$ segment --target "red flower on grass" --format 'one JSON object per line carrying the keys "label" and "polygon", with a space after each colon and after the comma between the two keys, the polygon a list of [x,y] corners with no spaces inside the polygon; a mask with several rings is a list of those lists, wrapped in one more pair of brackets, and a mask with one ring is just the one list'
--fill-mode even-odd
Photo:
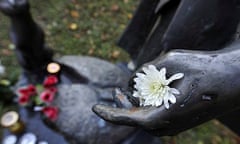
{"label": "red flower on grass", "polygon": [[49,76],[45,79],[43,83],[44,87],[50,87],[58,83],[58,78],[56,76],[52,75],[50,76]]}
{"label": "red flower on grass", "polygon": [[56,107],[50,106],[48,107],[44,107],[42,111],[46,117],[50,119],[52,121],[58,120],[57,119],[59,111],[60,110]]}
{"label": "red flower on grass", "polygon": [[40,95],[40,98],[43,102],[50,103],[54,100],[55,93],[49,90],[47,90],[43,91]]}
{"label": "red flower on grass", "polygon": [[36,94],[37,93],[36,88],[34,85],[28,85],[27,87],[21,88],[18,89],[18,93],[22,95],[26,95],[31,96]]}
{"label": "red flower on grass", "polygon": [[18,99],[19,104],[22,105],[27,105],[30,99],[30,96],[25,94],[26,95],[21,95]]}

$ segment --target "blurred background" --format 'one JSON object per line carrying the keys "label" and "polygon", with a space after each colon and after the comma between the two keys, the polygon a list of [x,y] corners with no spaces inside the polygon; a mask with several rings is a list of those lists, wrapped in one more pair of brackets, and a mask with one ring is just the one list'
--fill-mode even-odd
{"label": "blurred background", "polygon": [[[112,62],[123,61],[129,61],[129,55],[115,45],[116,42],[132,17],[135,9],[140,0],[64,0],[30,0],[31,6],[31,11],[36,22],[44,29],[46,36],[46,44],[55,51],[55,59],[63,55],[87,55],[101,58]],[[0,13],[0,56],[1,64],[5,66],[6,72],[0,77],[0,113],[15,108],[5,103],[4,105],[3,101],[11,97],[12,95],[9,91],[12,85],[16,82],[21,71],[16,59],[14,52],[14,46],[9,39],[9,29],[10,27],[8,19],[4,15]],[[163,137],[164,142],[167,144],[189,144],[193,143],[200,144],[235,144],[240,143],[239,137],[215,120],[214,120],[173,137]]]}

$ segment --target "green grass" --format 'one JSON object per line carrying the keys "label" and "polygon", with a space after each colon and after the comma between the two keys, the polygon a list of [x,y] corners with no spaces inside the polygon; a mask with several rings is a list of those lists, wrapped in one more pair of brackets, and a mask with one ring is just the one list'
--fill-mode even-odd
{"label": "green grass", "polygon": [[[81,0],[69,2],[63,1],[52,0],[47,2],[32,2],[32,11],[35,18],[44,29],[47,35],[47,41],[50,47],[52,47],[56,52],[56,56],[69,54],[82,55],[91,55],[99,57],[110,60],[112,60],[111,54],[115,51],[120,51],[119,59],[125,59],[127,58],[126,54],[120,49],[115,46],[115,43],[120,35],[120,34],[124,29],[129,19],[127,15],[131,14],[135,7],[136,2],[130,1],[126,3],[122,1],[113,0],[111,1],[91,1]],[[72,30],[68,27],[74,22],[78,27],[76,30]],[[71,16],[72,12],[78,13],[78,16]],[[119,8],[113,8],[114,6]]]}
{"label": "green grass", "polygon": [[[89,55],[98,57],[115,62],[119,60],[128,60],[129,58],[126,53],[115,45],[116,42],[125,28],[130,19],[131,19],[132,13],[136,7],[138,1],[130,0],[63,0],[30,0],[32,6],[31,10],[36,21],[44,30],[46,34],[46,39],[48,46],[55,50],[55,57],[59,57],[63,55]],[[164,141],[167,143],[175,144],[237,144],[236,136],[216,121],[212,121],[182,133],[174,137],[164,137]],[[9,79],[13,84],[20,73],[20,68],[17,63],[14,52],[10,47],[11,43],[8,36],[9,22],[7,18],[0,14],[0,59],[3,65],[7,66],[7,72],[4,78]],[[69,25],[73,23],[77,25],[77,29],[73,30],[69,29]]]}

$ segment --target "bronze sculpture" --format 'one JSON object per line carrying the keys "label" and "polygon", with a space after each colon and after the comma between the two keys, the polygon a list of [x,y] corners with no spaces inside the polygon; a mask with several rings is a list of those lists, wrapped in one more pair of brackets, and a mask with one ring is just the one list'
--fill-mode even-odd
{"label": "bronze sculpture", "polygon": [[5,0],[0,2],[0,9],[4,14],[10,18],[11,22],[11,31],[10,35],[11,39],[15,45],[16,49],[16,55],[19,63],[23,69],[24,70],[23,75],[29,75],[38,73],[38,79],[42,78],[44,74],[45,73],[44,68],[47,64],[48,63],[52,61],[52,56],[53,54],[51,50],[45,46],[44,34],[42,29],[35,23],[30,13],[29,14],[29,9],[30,7],[26,0],[17,0],[9,1]]}
{"label": "bronze sculpture", "polygon": [[[48,74],[46,70],[47,64],[51,62],[56,62],[61,65],[61,70],[58,74],[60,81],[58,88],[58,98],[55,98],[54,105],[59,107],[60,111],[58,119],[55,122],[47,123],[48,126],[61,133],[60,137],[72,142],[77,143],[125,143],[134,141],[137,134],[135,128],[114,125],[101,119],[91,111],[91,107],[98,102],[114,105],[114,103],[111,96],[113,87],[125,87],[129,78],[129,75],[124,73],[120,68],[115,65],[100,59],[88,57],[66,56],[57,60],[52,59],[53,52],[45,46],[44,33],[42,29],[34,21],[30,12],[30,6],[28,0],[0,0],[0,9],[11,21],[11,39],[16,47],[16,53],[19,63],[23,70],[23,72],[16,87],[23,86],[30,84],[40,84]],[[21,113],[25,118],[25,120],[29,120],[28,124],[30,125],[28,129],[32,130],[36,125],[31,127],[31,123],[36,123],[40,119],[39,115],[35,115],[31,111],[27,111],[24,109]],[[38,122],[41,127],[36,132],[43,137],[47,134],[48,139],[51,138],[51,130],[47,129],[47,133],[43,131],[46,129],[41,122]],[[36,119],[28,116],[33,114]],[[152,137],[148,135],[148,139],[153,140]],[[96,69],[99,65],[103,66],[98,69]],[[53,136],[56,135],[53,131]]]}
{"label": "bronze sculpture", "polygon": [[138,67],[145,63],[155,59],[157,57],[162,53],[167,52],[173,49],[202,50],[215,50],[224,48],[225,45],[233,40],[238,34],[237,30],[239,19],[236,15],[237,15],[239,11],[238,7],[240,3],[236,0],[231,0],[227,2],[223,0],[215,0],[211,1],[199,0],[195,1],[191,0],[142,0],[138,7],[132,20],[117,44],[128,51]]}
{"label": "bronze sculpture", "polygon": [[[153,60],[150,64],[156,65],[158,68],[165,67],[169,68],[169,74],[173,74],[177,72],[184,72],[186,77],[173,84],[180,90],[181,94],[177,100],[177,105],[173,105],[168,111],[160,107],[144,107],[132,106],[135,108],[124,108],[124,103],[130,103],[124,100],[122,103],[123,108],[112,108],[100,105],[95,106],[93,109],[97,114],[106,120],[116,123],[136,126],[140,126],[155,135],[163,136],[164,135],[173,135],[214,118],[218,118],[232,129],[239,134],[239,126],[237,122],[239,111],[239,80],[236,74],[239,73],[239,44],[238,39],[239,27],[239,19],[236,14],[239,14],[239,0],[233,0],[228,1],[220,0],[207,1],[203,0],[184,0],[180,1],[142,0],[132,22],[120,40],[120,45],[124,47],[133,57],[137,67],[139,67],[146,62]],[[163,54],[173,49],[204,50],[212,50],[211,52],[201,51],[191,51],[179,50]],[[158,14],[163,15],[160,23],[156,23]],[[145,9],[148,15],[143,15],[143,22],[139,18]],[[133,89],[131,79],[129,88]],[[140,24],[135,27],[133,25],[139,22]],[[143,31],[135,31],[142,28]],[[145,39],[145,43],[139,42]],[[133,54],[135,48],[137,53]],[[131,103],[131,96],[128,96]],[[156,9],[161,11],[155,11]],[[152,19],[148,17],[150,15]]]}
{"label": "bronze sculpture", "polygon": [[[239,82],[236,78],[239,72],[238,67],[238,43],[231,45],[232,41],[236,41],[237,32],[236,30],[240,19],[236,15],[239,11],[238,7],[239,3],[237,0],[224,1],[224,0],[203,1],[199,0],[181,0],[174,1],[167,0],[163,1],[157,0],[142,0],[137,13],[132,22],[119,42],[119,45],[125,48],[131,55],[137,67],[141,66],[145,63],[150,61],[159,68],[166,66],[170,73],[183,72],[187,75],[185,78],[174,84],[180,90],[182,95],[178,96],[178,103],[172,106],[170,110],[159,108],[151,107],[132,109],[131,102],[116,98],[120,105],[129,109],[123,109],[111,108],[97,105],[93,109],[96,113],[105,119],[119,124],[136,125],[142,127],[154,135],[172,135],[211,119],[226,114],[231,114],[239,109],[237,105],[239,102],[238,94]],[[29,6],[26,0],[13,1],[7,0],[0,1],[0,10],[12,19],[13,27],[13,41],[16,45],[17,49],[18,60],[28,75],[37,75],[34,80],[39,81],[44,77],[44,68],[46,64],[52,61],[52,54],[44,45],[44,38],[42,30],[38,27],[32,19],[28,10]],[[89,80],[69,67],[63,65],[63,71],[62,77],[69,83],[79,83],[88,84]],[[184,51],[182,50],[163,54],[175,48],[180,48],[192,50],[209,50],[224,49],[217,51],[210,52],[194,51]],[[161,14],[161,21],[158,25],[158,18]],[[227,125],[232,117],[227,117]],[[130,101],[132,101],[131,96],[128,96]],[[132,89],[132,83],[128,87]],[[184,124],[187,120],[190,123]],[[143,19],[139,22],[139,17]],[[235,130],[240,130],[236,126]],[[150,53],[147,56],[146,51]],[[35,54],[33,58],[31,53]],[[229,93],[233,94],[228,97]],[[179,110],[179,113],[174,112]],[[27,28],[32,27],[32,29]]]}
{"label": "bronze sculpture", "polygon": [[[165,56],[150,63],[154,64],[157,68],[166,67],[169,73],[172,74],[179,72],[185,73],[185,77],[174,84],[174,85],[181,93],[177,98],[177,103],[171,106],[168,110],[163,107],[139,107],[135,105],[130,108],[123,109],[115,108],[110,108],[106,106],[97,105],[93,109],[96,113],[105,119],[118,124],[124,124],[134,126],[139,126],[145,129],[152,134],[161,136],[166,135],[174,135],[182,131],[193,127],[209,120],[239,109],[239,88],[240,84],[239,79],[236,78],[239,72],[239,43],[222,50],[211,52],[176,51],[169,53]],[[125,105],[123,100],[122,106]]]}
{"label": "bronze sculpture", "polygon": [[[2,0],[0,3],[0,11],[4,14],[10,18],[11,24],[10,33],[10,37],[12,41],[16,48],[16,53],[17,59],[19,63],[23,70],[21,77],[20,84],[21,85],[28,83],[32,83],[41,82],[47,74],[46,68],[48,63],[53,62],[53,53],[51,49],[46,46],[45,41],[45,35],[43,31],[39,25],[34,21],[30,12],[30,6],[28,0]],[[61,79],[66,83],[86,83],[89,81],[82,76],[73,69],[72,68],[62,64],[61,66],[62,70]]]}

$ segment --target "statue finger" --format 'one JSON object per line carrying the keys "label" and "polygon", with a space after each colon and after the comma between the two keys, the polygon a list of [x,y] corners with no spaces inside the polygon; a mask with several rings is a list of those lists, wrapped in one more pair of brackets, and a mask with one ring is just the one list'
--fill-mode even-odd
{"label": "statue finger", "polygon": [[102,105],[94,105],[92,109],[96,114],[105,120],[116,124],[120,124],[133,126],[137,126],[140,124],[144,123],[148,118],[147,113],[152,110],[153,107],[144,107],[140,108],[134,107],[130,109],[126,109],[116,108],[111,107]]}
{"label": "statue finger", "polygon": [[131,108],[133,107],[132,103],[128,100],[128,96],[123,92],[122,91],[121,89],[117,88],[113,91],[113,98],[117,106],[117,107],[124,108],[128,108],[126,109]]}
{"label": "statue finger", "polygon": [[139,105],[139,101],[138,98],[132,96],[132,95],[129,91],[125,91],[119,88],[116,88],[113,92],[113,98],[115,102],[117,105],[117,107],[130,109],[131,108],[135,106],[138,106]]}

